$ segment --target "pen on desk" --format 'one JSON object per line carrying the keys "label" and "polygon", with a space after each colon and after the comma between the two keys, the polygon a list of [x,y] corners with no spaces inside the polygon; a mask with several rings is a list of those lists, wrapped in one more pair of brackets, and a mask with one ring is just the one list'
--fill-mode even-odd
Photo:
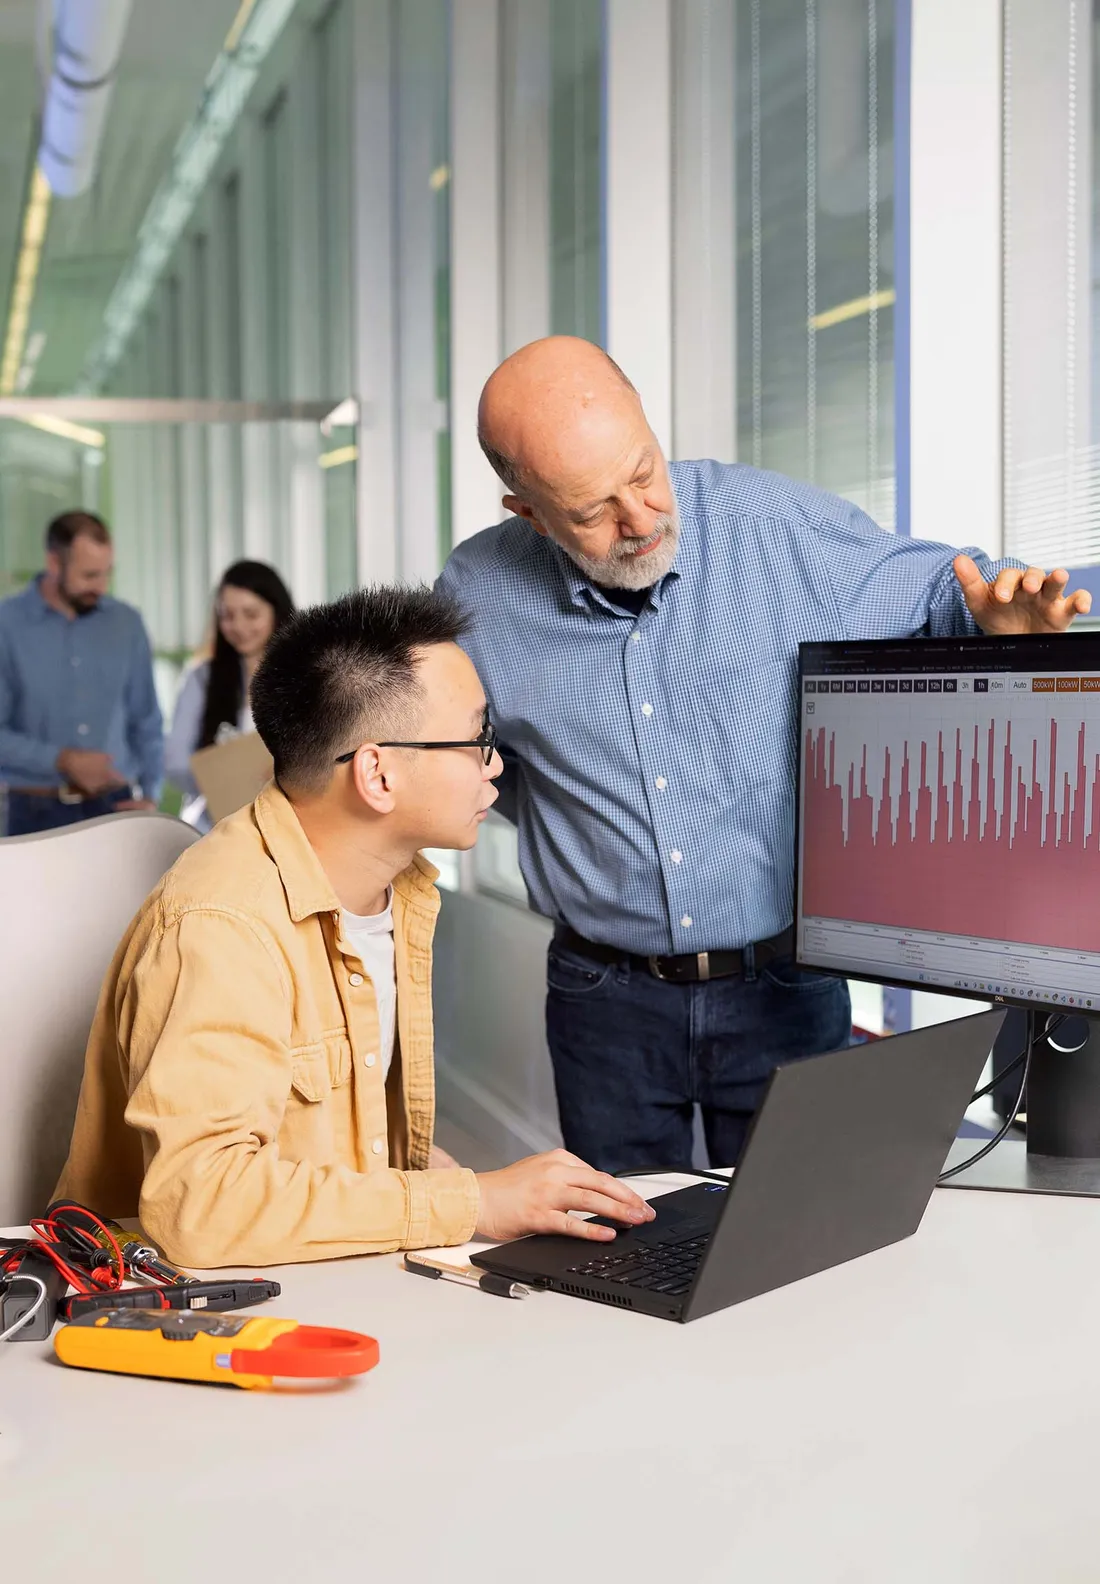
{"label": "pen on desk", "polygon": [[405,1268],[411,1272],[432,1279],[443,1279],[479,1288],[483,1291],[500,1297],[521,1299],[528,1296],[530,1289],[521,1284],[491,1273],[478,1271],[470,1265],[459,1266],[429,1259],[424,1256],[406,1253],[404,1257]]}

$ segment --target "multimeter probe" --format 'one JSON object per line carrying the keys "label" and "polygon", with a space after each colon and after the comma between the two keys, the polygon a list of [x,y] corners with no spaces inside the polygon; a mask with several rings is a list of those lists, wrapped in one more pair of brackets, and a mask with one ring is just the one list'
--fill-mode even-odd
{"label": "multimeter probe", "polygon": [[80,1295],[112,1293],[120,1290],[127,1274],[127,1261],[114,1231],[93,1212],[76,1203],[60,1202],[50,1206],[46,1216],[31,1222],[30,1237],[0,1242],[0,1339],[44,1340],[49,1337],[70,1286]]}
{"label": "multimeter probe", "polygon": [[[58,1317],[72,1319],[114,1308],[227,1311],[261,1303],[280,1294],[280,1283],[259,1278],[202,1280],[174,1267],[140,1238],[75,1202],[60,1201],[50,1206],[45,1217],[32,1223],[30,1237],[0,1243],[0,1340],[48,1340]],[[127,1275],[140,1285],[123,1289]]]}

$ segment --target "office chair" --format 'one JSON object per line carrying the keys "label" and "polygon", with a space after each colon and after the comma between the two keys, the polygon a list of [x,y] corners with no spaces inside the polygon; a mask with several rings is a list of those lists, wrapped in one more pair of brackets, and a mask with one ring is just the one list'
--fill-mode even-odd
{"label": "office chair", "polygon": [[0,840],[0,1084],[0,1226],[19,1225],[42,1213],[66,1159],[82,1072],[85,1047],[103,979],[120,939],[143,900],[199,833],[179,820],[153,813],[133,812],[110,815],[55,831]]}

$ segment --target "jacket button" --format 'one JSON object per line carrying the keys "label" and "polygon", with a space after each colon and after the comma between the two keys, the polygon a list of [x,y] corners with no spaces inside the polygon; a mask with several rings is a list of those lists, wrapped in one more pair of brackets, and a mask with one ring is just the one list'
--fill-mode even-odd
{"label": "jacket button", "polygon": [[371,1147],[374,1154],[379,1155],[384,1151],[384,1141],[377,1137],[373,1142]]}
{"label": "jacket button", "polygon": [[377,1059],[376,1053],[370,1052],[365,1055],[365,1065],[369,1068],[373,1067],[376,1063]]}
{"label": "jacket button", "polygon": [[349,976],[349,982],[352,987],[360,987],[363,983],[363,976],[356,971]]}

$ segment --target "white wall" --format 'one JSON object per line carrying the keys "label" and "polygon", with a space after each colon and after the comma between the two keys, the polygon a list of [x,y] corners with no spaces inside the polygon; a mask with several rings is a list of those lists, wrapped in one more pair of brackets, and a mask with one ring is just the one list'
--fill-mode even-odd
{"label": "white wall", "polygon": [[1001,457],[1001,0],[913,0],[911,100],[911,384],[910,388],[911,530],[914,536],[975,545],[997,556],[1002,544]]}

